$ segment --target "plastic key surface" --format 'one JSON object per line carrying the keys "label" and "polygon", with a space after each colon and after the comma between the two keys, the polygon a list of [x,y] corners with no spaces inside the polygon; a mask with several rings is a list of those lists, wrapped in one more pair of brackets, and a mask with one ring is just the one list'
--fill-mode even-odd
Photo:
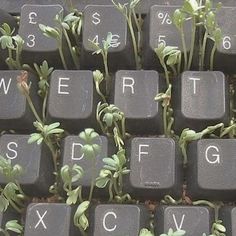
{"label": "plastic key surface", "polygon": [[24,236],[50,236],[54,235],[61,236],[75,236],[80,235],[78,231],[75,227],[73,223],[73,215],[74,213],[72,207],[65,204],[51,203],[32,203],[27,207],[25,227],[25,231]]}
{"label": "plastic key surface", "polygon": [[[63,15],[63,10],[62,6],[58,5],[24,5],[21,10],[21,14],[19,31],[19,35],[23,38],[24,42],[22,54],[22,58],[24,63],[32,64],[32,62],[40,64],[45,60],[51,65],[55,68],[62,67],[61,60],[59,54],[59,48],[58,43],[56,39],[45,36],[39,26],[41,24],[47,26],[61,28],[55,20],[56,15]],[[62,39],[60,44],[64,45]],[[69,61],[66,56],[65,57],[67,62]],[[65,55],[66,55],[66,50],[64,50]],[[58,33],[61,34],[61,32]]]}
{"label": "plastic key surface", "polygon": [[[150,12],[145,20],[144,25],[144,39],[143,64],[145,69],[156,69],[157,66],[162,69],[157,56],[156,55],[154,49],[158,47],[158,45],[162,44],[166,46],[176,46],[181,49],[182,47],[181,38],[179,32],[175,26],[172,21],[172,16],[174,12],[179,6],[167,6],[155,5],[151,7]],[[184,29],[186,44],[186,48],[188,52],[190,48],[191,39],[190,34],[191,36],[191,24],[187,22],[185,25]]]}
{"label": "plastic key surface", "polygon": [[179,133],[185,128],[189,128],[197,131],[201,131],[208,126],[223,122],[223,123],[227,124],[229,120],[229,88],[228,81],[222,72],[214,71],[202,72],[204,71],[184,71],[181,77],[176,80],[176,85],[175,89],[173,93],[173,102],[175,109],[174,113],[175,119],[174,129]]}
{"label": "plastic key surface", "polygon": [[[26,132],[33,129],[33,123],[35,120],[33,114],[28,105],[28,103],[25,97],[19,90],[17,87],[17,76],[21,75],[21,71],[15,71],[8,70],[4,71],[0,71],[0,108],[1,106],[0,113],[0,130],[7,130],[12,129],[21,131]],[[31,83],[30,94],[32,100],[35,106],[36,110],[39,110],[40,106],[39,101],[40,100],[37,94],[37,90],[36,86],[37,86],[36,78],[32,74],[28,74],[28,84]]]}
{"label": "plastic key surface", "polygon": [[94,231],[89,235],[94,236],[107,236],[130,235],[134,236],[138,235],[141,228],[147,227],[148,221],[148,217],[149,217],[147,209],[142,205],[130,205],[124,204],[120,205],[110,204],[100,204],[102,205],[97,205],[91,215],[92,215],[91,219],[94,224],[90,227]]}
{"label": "plastic key surface", "polygon": [[[5,158],[11,160],[12,164],[13,165],[17,164],[21,166],[23,170],[21,175],[19,177],[19,182],[27,194],[33,196],[36,194],[39,196],[45,196],[49,194],[48,191],[49,187],[53,184],[54,179],[53,170],[53,162],[51,156],[47,147],[43,144],[37,145],[36,143],[28,144],[29,135],[25,135],[5,134],[0,137],[0,154]],[[0,175],[0,184],[7,184],[8,180],[4,178],[4,176]]]}
{"label": "plastic key surface", "polygon": [[130,69],[134,67],[134,61],[132,43],[131,45],[127,24],[125,18],[114,6],[108,5],[102,6],[96,5],[92,5],[86,7],[84,11],[84,18],[82,42],[81,61],[81,69],[97,69],[99,68],[103,70],[104,67],[102,57],[101,55],[92,54],[96,50],[91,42],[91,41],[97,45],[102,48],[103,40],[106,40],[109,32],[113,34],[112,35],[109,49],[108,50],[108,66],[111,71],[115,71],[119,69]]}
{"label": "plastic key surface", "polygon": [[192,198],[197,199],[224,200],[234,200],[236,196],[236,158],[235,154],[236,148],[236,139],[203,139],[201,140],[190,143],[187,155],[188,157],[188,171],[187,175],[188,187],[187,191]]}
{"label": "plastic key surface", "polygon": [[156,235],[159,235],[164,232],[167,233],[171,227],[174,231],[179,230],[185,230],[186,235],[190,236],[203,235],[204,232],[206,235],[210,235],[213,218],[213,210],[206,207],[196,206],[161,206],[156,209],[154,221],[156,226],[155,231]]}
{"label": "plastic key surface", "polygon": [[137,196],[143,199],[160,199],[167,195],[175,196],[179,198],[181,194],[182,178],[182,168],[178,148],[175,143],[173,139],[166,138],[146,137],[136,137],[131,140],[130,145],[131,145],[129,154],[128,154],[130,161],[130,169],[131,171],[129,177],[132,192],[134,196]]}
{"label": "plastic key surface", "polygon": [[126,120],[126,127],[128,132],[134,134],[154,134],[158,132],[162,132],[162,112],[161,103],[157,103],[154,99],[156,95],[162,91],[162,81],[159,77],[159,74],[155,71],[130,71],[125,70],[121,71],[118,71],[115,76],[115,86],[113,98],[114,100],[114,104],[125,114]]}
{"label": "plastic key surface", "polygon": [[[90,187],[92,176],[98,177],[99,173],[102,168],[104,164],[102,160],[106,157],[110,156],[113,151],[114,153],[114,149],[108,140],[105,136],[98,136],[94,142],[95,143],[102,147],[101,148],[101,152],[95,157],[96,161],[95,171],[94,172],[93,165],[93,160],[84,157],[84,154],[81,153],[81,147],[85,144],[83,140],[82,140],[77,136],[68,136],[64,139],[62,147],[62,166],[67,165],[68,165],[72,168],[74,164],[81,166],[86,173],[84,175],[79,181],[79,183],[74,183],[73,185],[75,186],[82,185],[84,190],[85,188],[87,191]],[[96,191],[97,189],[96,188],[95,193],[95,194],[100,195],[105,192],[104,189],[101,191]]]}
{"label": "plastic key surface", "polygon": [[55,121],[59,121],[65,129],[69,130],[69,131],[78,133],[80,131],[85,127],[90,127],[96,128],[95,113],[95,107],[97,103],[96,97],[96,93],[94,93],[93,76],[92,71],[75,71],[59,70],[55,70],[51,76],[49,92],[48,105],[48,111],[47,115],[49,120]]}

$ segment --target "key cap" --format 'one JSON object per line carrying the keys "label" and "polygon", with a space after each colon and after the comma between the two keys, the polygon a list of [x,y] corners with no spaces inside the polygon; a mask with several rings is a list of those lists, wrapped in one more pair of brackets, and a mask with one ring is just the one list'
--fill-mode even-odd
{"label": "key cap", "polygon": [[[19,35],[23,38],[24,42],[22,54],[22,58],[25,63],[32,64],[32,62],[40,64],[45,60],[47,60],[48,64],[53,66],[55,68],[61,68],[62,66],[61,60],[59,54],[59,48],[57,40],[45,36],[39,26],[40,23],[46,26],[61,28],[59,27],[55,20],[56,15],[63,14],[63,10],[62,6],[58,5],[24,5],[21,10],[21,17],[19,31]],[[66,55],[65,47],[62,48],[63,52],[65,55],[65,62],[71,62]],[[62,40],[61,44],[66,46]]]}
{"label": "key cap", "polygon": [[[79,183],[74,183],[74,186],[82,185],[83,187],[83,191],[87,191],[87,194],[90,187],[92,176],[98,177],[99,173],[102,168],[104,164],[105,163],[101,160],[104,158],[110,156],[114,153],[114,148],[110,141],[104,136],[99,136],[94,143],[99,144],[97,145],[101,146],[101,150],[100,154],[96,157],[96,172],[93,171],[93,160],[85,158],[83,154],[81,152],[81,147],[85,144],[83,140],[80,139],[77,134],[77,136],[67,136],[64,140],[62,146],[62,166],[67,165],[71,167],[75,164],[79,165],[84,169],[85,173],[83,177],[79,181]],[[106,195],[106,191],[105,193],[103,188],[101,192],[97,189],[95,189],[94,196],[96,195],[100,197]]]}
{"label": "key cap", "polygon": [[[23,132],[26,132],[33,129],[33,123],[35,119],[28,105],[28,103],[24,95],[21,93],[17,87],[17,76],[21,75],[21,71],[14,71],[11,70],[7,71],[0,71],[0,108],[1,106],[0,113],[0,130],[7,130],[12,129]],[[37,84],[36,79],[33,75],[29,73],[28,84],[32,83],[31,84],[30,91],[30,96],[35,106],[36,110],[40,110],[39,98],[37,94]]]}
{"label": "key cap", "polygon": [[171,227],[174,231],[178,230],[186,230],[186,235],[191,236],[201,235],[205,232],[208,236],[210,233],[213,220],[213,210],[206,207],[198,206],[161,206],[156,209],[154,221],[156,226],[155,231],[156,235],[159,235],[163,233],[167,233]]}
{"label": "key cap", "polygon": [[[2,27],[4,23],[6,23],[10,26],[11,30],[15,29],[16,31],[18,27],[17,26],[16,21],[13,16],[9,15],[8,13],[0,9],[0,27]],[[6,69],[7,66],[6,65],[5,61],[8,56],[8,54],[7,49],[2,49],[1,44],[0,45],[0,69]],[[2,34],[0,31],[0,36],[1,38]]]}
{"label": "key cap", "polygon": [[232,236],[236,234],[236,226],[234,222],[236,221],[236,208],[232,206],[225,206],[221,208],[220,207],[219,215],[219,219],[223,221],[223,225],[226,227],[226,231],[227,235]]}
{"label": "key cap", "polygon": [[99,68],[104,71],[103,59],[102,61],[102,55],[91,54],[94,52],[94,48],[89,40],[93,41],[94,43],[98,43],[101,48],[102,46],[102,41],[107,39],[108,32],[112,32],[112,37],[111,46],[108,50],[108,66],[111,71],[115,71],[119,69],[130,69],[134,67],[134,59],[132,46],[129,35],[127,24],[125,18],[115,7],[107,5],[105,6],[100,6],[97,5],[93,6],[87,6],[84,11],[84,18],[81,55],[81,68],[85,69],[94,70]]}
{"label": "key cap", "polygon": [[182,172],[181,159],[178,148],[173,139],[167,138],[145,137],[136,137],[131,140],[131,147],[129,151],[128,155],[130,159],[130,167],[131,171],[129,177],[130,185],[133,196],[137,196],[146,199],[161,199],[165,195],[169,195],[179,197],[181,196],[182,182]]}
{"label": "key cap", "polygon": [[96,128],[97,124],[95,120],[95,113],[97,102],[97,95],[94,91],[93,80],[93,75],[91,71],[79,71],[55,70],[51,75],[49,95],[48,102],[48,112],[47,116],[50,121],[61,121],[62,127],[76,134],[80,131],[86,127]]}
{"label": "key cap", "polygon": [[[233,139],[203,139],[198,141],[190,143],[187,155],[188,157],[188,175],[187,173],[188,193],[195,199],[210,199],[227,200],[231,200],[235,198],[236,194],[236,176],[235,171],[236,167],[235,162],[235,153],[236,141]],[[221,174],[226,172],[228,174]]]}
{"label": "key cap", "polygon": [[[215,56],[214,65],[214,69],[222,71],[226,73],[235,73],[236,71],[234,64],[234,60],[236,59],[236,34],[233,33],[236,31],[236,27],[232,20],[235,16],[236,12],[236,6],[234,3],[234,7],[222,7],[217,14],[217,21],[220,28],[222,32],[222,42],[221,44],[217,46],[217,50]],[[208,55],[210,53],[213,45],[212,41],[209,41]]]}
{"label": "key cap", "polygon": [[142,205],[128,205],[124,204],[120,205],[114,204],[100,204],[102,205],[97,205],[92,213],[91,222],[92,223],[91,227],[92,231],[90,235],[97,236],[107,236],[130,235],[138,235],[141,228],[146,228],[149,221],[148,212],[146,208]]}
{"label": "key cap", "polygon": [[228,81],[222,72],[214,71],[212,72],[187,71],[181,74],[183,75],[179,79],[175,80],[176,84],[176,88],[173,92],[173,102],[175,122],[174,126],[177,133],[179,133],[185,128],[189,128],[197,131],[201,131],[208,126],[223,122],[223,123],[228,124],[229,120],[229,88]]}
{"label": "key cap", "polygon": [[[48,191],[54,180],[52,158],[47,147],[44,144],[38,145],[36,143],[28,144],[29,135],[11,135],[5,134],[0,137],[0,155],[7,159],[11,160],[12,165],[19,164],[23,168],[23,172],[19,178],[19,182],[26,194],[32,196],[44,196],[49,194]],[[6,184],[9,182],[1,174],[0,179],[0,184]]]}
{"label": "key cap", "polygon": [[161,79],[156,71],[130,71],[124,70],[116,72],[115,81],[115,86],[113,99],[115,104],[125,115],[127,132],[131,133],[140,134],[154,134],[162,132],[162,112],[161,103],[157,103],[154,99],[157,94],[162,90],[163,84]]}
{"label": "key cap", "polygon": [[72,207],[65,204],[55,203],[31,203],[27,208],[26,216],[25,229],[24,236],[42,236],[40,235],[49,236],[55,235],[60,236],[73,236],[80,235],[78,231],[75,227],[73,223],[73,217],[74,213]]}
{"label": "key cap", "polygon": [[[158,45],[162,43],[167,46],[177,46],[183,53],[180,34],[176,27],[171,20],[175,10],[179,7],[175,6],[165,6],[155,5],[151,7],[150,12],[145,21],[144,26],[144,31],[143,35],[145,35],[143,45],[144,43],[143,60],[143,65],[145,69],[156,69],[157,65],[160,70],[162,70],[159,60],[154,51],[154,49],[158,47]],[[185,24],[184,31],[187,51],[191,50],[190,49],[191,37],[191,27],[190,22]]]}

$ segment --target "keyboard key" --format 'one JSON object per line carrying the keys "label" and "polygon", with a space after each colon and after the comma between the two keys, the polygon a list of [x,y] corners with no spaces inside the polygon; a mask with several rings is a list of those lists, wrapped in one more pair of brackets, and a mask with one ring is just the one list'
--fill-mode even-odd
{"label": "keyboard key", "polygon": [[48,119],[54,121],[58,121],[61,123],[62,127],[72,132],[73,133],[77,133],[86,127],[96,128],[97,124],[95,120],[95,113],[97,102],[96,93],[94,93],[93,79],[93,75],[91,71],[79,71],[55,70],[51,75],[49,96],[48,101]]}
{"label": "keyboard key", "polygon": [[[62,14],[63,10],[62,6],[58,5],[52,5],[48,6],[42,5],[24,5],[21,10],[21,17],[19,30],[19,34],[23,39],[25,43],[24,43],[23,47],[22,56],[24,63],[32,64],[34,62],[40,64],[45,60],[47,60],[48,64],[54,67],[62,67],[60,58],[59,53],[59,48],[57,40],[45,36],[42,31],[39,27],[39,24],[42,24],[46,26],[55,27],[59,27],[56,22],[54,17],[58,14]],[[69,59],[65,61],[70,61]]]}
{"label": "keyboard key", "polygon": [[236,235],[236,226],[234,222],[236,221],[236,208],[232,206],[225,206],[221,208],[219,212],[219,219],[223,221],[223,224],[226,228],[226,232],[228,236],[232,236]]}
{"label": "keyboard key", "polygon": [[89,40],[90,40],[102,47],[103,44],[102,41],[107,39],[108,32],[112,32],[112,37],[111,46],[108,51],[108,66],[111,71],[115,71],[119,69],[130,69],[134,67],[134,61],[133,50],[129,35],[127,24],[124,16],[113,6],[105,5],[107,6],[100,6],[97,5],[93,6],[87,6],[84,11],[83,29],[83,33],[82,40],[83,42],[81,54],[81,68],[86,69],[90,69],[94,70],[100,68],[102,71],[104,68],[102,57],[102,55],[91,54],[94,52],[94,48]]}
{"label": "keyboard key", "polygon": [[207,72],[199,71],[185,71],[182,75],[176,82],[176,86],[173,95],[174,97],[173,102],[175,121],[175,130],[179,133],[185,128],[189,128],[197,131],[201,131],[208,126],[223,122],[223,123],[228,124],[229,120],[229,86],[228,81],[225,77],[223,73],[216,71]]}
{"label": "keyboard key", "polygon": [[[222,42],[217,48],[217,50],[215,56],[214,65],[214,69],[222,71],[226,73],[235,73],[236,71],[234,64],[234,60],[236,59],[236,36],[234,33],[236,30],[236,26],[232,20],[233,19],[235,18],[236,10],[236,4],[234,4],[234,7],[222,7],[219,11],[217,15],[217,22],[222,32],[222,38],[223,38]],[[224,3],[223,1],[223,6],[225,6]],[[210,47],[208,50],[210,51]],[[211,44],[212,46],[212,41]]]}
{"label": "keyboard key", "polygon": [[[144,39],[143,64],[145,69],[156,69],[157,64],[162,70],[162,68],[154,51],[154,49],[158,47],[158,45],[162,43],[167,46],[176,46],[182,49],[182,44],[180,34],[178,30],[171,20],[175,10],[179,7],[175,6],[164,6],[156,5],[151,7],[150,12],[145,21],[144,26]],[[191,26],[190,22],[186,24],[184,29],[186,44],[187,51],[191,50],[190,49],[191,39]]]}
{"label": "keyboard key", "polygon": [[182,171],[181,158],[179,154],[179,150],[173,139],[166,138],[162,138],[150,137],[146,138],[136,137],[131,140],[131,148],[128,155],[130,159],[130,180],[131,190],[134,196],[146,199],[159,199],[163,198],[166,194],[173,196],[180,197],[182,188]]}
{"label": "keyboard key", "polygon": [[[104,164],[102,160],[104,158],[110,156],[114,153],[114,149],[108,139],[104,136],[99,136],[96,140],[96,145],[97,143],[100,147],[101,145],[101,150],[100,154],[96,157],[96,171],[94,174],[93,169],[93,161],[92,159],[84,158],[84,156],[81,152],[81,147],[85,144],[83,140],[82,140],[77,136],[68,136],[63,140],[62,149],[62,166],[67,165],[71,167],[75,164],[79,165],[83,168],[85,172],[84,176],[80,179],[79,183],[74,183],[74,186],[82,185],[84,190],[88,191],[90,187],[92,176],[98,177],[99,173],[102,168]],[[100,196],[105,193],[106,193],[103,188],[101,191],[96,191],[99,189],[95,189],[95,193],[93,193]]]}
{"label": "keyboard key", "polygon": [[91,221],[93,225],[91,226],[92,232],[91,236],[111,236],[126,235],[130,235],[134,236],[138,235],[141,228],[146,228],[149,221],[148,212],[146,208],[142,205],[128,205],[124,204],[120,205],[110,204],[100,204],[102,205],[97,205],[92,213]]}
{"label": "keyboard key", "polygon": [[161,91],[162,86],[162,81],[156,71],[127,71],[117,71],[115,78],[114,103],[125,115],[127,132],[131,133],[140,134],[154,134],[162,132],[162,110],[161,103],[157,103],[154,99],[157,93]]}
{"label": "keyboard key", "polygon": [[[235,161],[236,141],[233,139],[201,139],[203,140],[196,141],[189,144],[188,154],[188,172],[187,176],[188,188],[188,194],[195,199],[234,200],[236,196],[236,176],[235,172],[236,168]],[[228,174],[221,174],[226,173]]]}
{"label": "keyboard key", "polygon": [[[12,129],[23,132],[26,132],[33,129],[33,121],[35,121],[35,118],[29,107],[25,96],[21,93],[17,87],[17,77],[22,73],[19,71],[14,71],[8,70],[10,71],[0,71],[0,105],[1,109],[0,110],[0,130],[7,130]],[[37,87],[36,78],[30,73],[28,79],[28,84],[31,83],[30,95],[35,106],[38,111],[40,106],[39,103],[39,98],[37,94]]]}
{"label": "keyboard key", "polygon": [[26,216],[25,229],[24,236],[50,236],[54,235],[61,236],[74,236],[78,235],[78,231],[75,227],[73,223],[73,211],[71,207],[65,204],[53,203],[40,203],[34,204],[34,203],[29,205],[27,209]]}
{"label": "keyboard key", "polygon": [[[23,172],[19,178],[19,182],[27,195],[34,196],[41,196],[48,195],[49,188],[53,183],[54,179],[53,170],[53,162],[50,154],[48,148],[44,145],[37,145],[36,143],[32,144],[28,144],[29,135],[9,135],[8,134],[0,136],[0,155],[7,159],[11,159],[12,165],[19,164],[23,168]],[[6,184],[7,180],[1,175],[0,180],[0,184]]]}
{"label": "keyboard key", "polygon": [[156,226],[155,228],[156,232],[155,232],[157,236],[164,232],[167,233],[170,227],[175,231],[178,230],[186,230],[186,235],[190,236],[203,235],[204,232],[206,235],[210,235],[213,218],[213,210],[206,207],[196,206],[161,206],[156,209],[154,221]]}

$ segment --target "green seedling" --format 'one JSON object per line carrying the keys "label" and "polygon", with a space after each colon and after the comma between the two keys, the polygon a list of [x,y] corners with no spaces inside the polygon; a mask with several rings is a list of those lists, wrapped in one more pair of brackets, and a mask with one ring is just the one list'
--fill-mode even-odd
{"label": "green seedling", "polygon": [[101,103],[100,101],[97,106],[96,117],[97,120],[104,134],[110,135],[112,133],[109,131],[115,127],[118,134],[121,139],[125,139],[126,134],[125,129],[125,118],[124,113],[120,111],[120,109],[113,104]]}
{"label": "green seedling", "polygon": [[168,66],[170,66],[174,72],[175,75],[177,73],[175,67],[173,66],[177,65],[178,69],[178,71],[180,70],[181,58],[181,51],[177,48],[179,47],[166,46],[162,43],[157,46],[159,47],[154,50],[164,70],[167,87],[168,86],[170,85],[170,80],[169,76],[170,72],[168,70]]}
{"label": "green seedling", "polygon": [[97,156],[101,151],[101,146],[100,146],[94,142],[99,136],[100,135],[93,130],[95,129],[88,128],[79,134],[79,137],[83,140],[85,144],[82,146],[81,151],[84,155],[85,158],[91,159],[93,160],[92,169],[92,175],[90,188],[89,199],[88,201],[91,202],[92,198],[93,190],[94,190],[95,182],[96,177],[94,175],[96,171],[96,159],[95,159]]}
{"label": "green seedling", "polygon": [[145,228],[144,228],[140,230],[139,236],[154,236],[154,234],[152,232]]}
{"label": "green seedling", "polygon": [[161,236],[183,236],[187,233],[183,230],[181,230],[173,231],[173,230],[171,227],[168,231],[168,232],[166,235],[165,233],[160,235]]}
{"label": "green seedling", "polygon": [[163,112],[163,119],[164,133],[166,137],[169,137],[173,135],[173,132],[171,128],[174,122],[174,118],[172,117],[173,111],[174,110],[170,107],[171,95],[171,91],[172,87],[170,83],[169,86],[165,93],[161,93],[157,94],[157,96],[153,99],[158,102],[162,102]]}
{"label": "green seedling", "polygon": [[141,26],[139,21],[136,15],[135,10],[136,7],[140,1],[141,0],[129,0],[129,2],[122,5],[121,3],[117,3],[113,0],[111,0],[115,7],[122,13],[126,20],[128,25],[131,36],[133,47],[134,55],[135,57],[136,69],[140,69],[139,55],[139,43],[137,43],[137,41],[140,42],[140,39],[137,40],[135,36],[135,34],[133,22],[134,22],[139,34],[138,34],[140,38],[141,28]]}
{"label": "green seedling", "polygon": [[24,193],[17,179],[22,173],[22,167],[18,165],[13,166],[10,159],[6,159],[1,156],[0,157],[0,173],[8,182],[4,188],[0,187],[0,212],[5,212],[10,204],[17,212],[22,213],[23,208],[24,206],[24,202],[27,198],[27,197]]}
{"label": "green seedling", "polygon": [[116,199],[121,200],[126,198],[130,199],[130,198],[127,194],[123,194],[123,176],[129,174],[130,170],[126,168],[126,162],[127,162],[124,149],[122,149],[117,152],[117,154],[112,155],[112,158],[108,157],[103,159],[104,165],[100,172],[99,176],[96,180],[96,186],[99,188],[105,188],[108,184],[109,194],[109,201],[112,201],[114,198],[114,194],[116,197]]}
{"label": "green seedling", "polygon": [[178,200],[176,200],[169,195],[165,195],[163,199],[161,201],[162,204],[171,205],[178,205],[182,203],[183,202],[182,198]]}
{"label": "green seedling", "polygon": [[26,67],[29,68],[29,66],[27,65],[22,65],[21,60],[21,55],[23,47],[24,42],[22,38],[18,35],[15,35],[14,37],[14,28],[13,31],[7,23],[4,23],[0,29],[0,31],[2,35],[0,38],[0,44],[2,49],[7,49],[8,51],[8,56],[5,60],[9,68],[9,69],[13,70],[14,69],[20,70]]}
{"label": "green seedling", "polygon": [[106,104],[106,99],[102,92],[101,91],[100,86],[101,84],[104,80],[104,76],[101,72],[100,70],[97,70],[93,72],[93,78],[95,85],[96,90],[98,94],[101,98],[104,104],[105,102]]}
{"label": "green seedling", "polygon": [[84,171],[83,168],[76,164],[74,164],[73,167],[68,167],[70,166],[66,165],[62,167],[60,172],[61,178],[63,182],[63,188],[67,194],[67,198],[66,202],[68,205],[75,204],[76,204],[79,199],[80,204],[82,201],[83,203],[82,194],[82,186],[79,186],[73,189],[73,183],[75,183],[80,180],[83,176],[84,175]]}
{"label": "green seedling", "polygon": [[78,207],[75,213],[74,218],[74,225],[79,228],[82,235],[82,236],[86,236],[85,230],[89,227],[89,223],[88,219],[86,215],[86,211],[87,211],[90,205],[90,202],[88,201],[83,201]]}
{"label": "green seedling", "polygon": [[183,130],[179,139],[179,144],[182,151],[182,152],[184,159],[184,164],[187,164],[187,144],[190,142],[201,139],[202,138],[206,135],[212,134],[214,132],[219,129],[223,129],[221,128],[225,126],[223,125],[225,124],[221,123],[214,126],[210,126],[200,132],[197,132],[197,133],[193,130],[189,130],[191,129],[187,128]]}
{"label": "green seedling", "polygon": [[4,230],[3,228],[0,228],[0,232],[1,232],[3,236],[11,236],[10,232],[17,233],[18,235],[19,236],[23,235],[23,226],[19,224],[17,220],[11,220],[7,222],[6,222]]}
{"label": "green seedling", "polygon": [[53,71],[54,69],[53,67],[49,67],[47,61],[43,61],[42,65],[38,66],[35,62],[34,65],[34,67],[38,75],[39,79],[38,86],[39,88],[38,92],[39,96],[43,99],[42,113],[43,121],[47,120],[46,119],[46,109],[49,86],[49,82],[48,84],[49,77]]}

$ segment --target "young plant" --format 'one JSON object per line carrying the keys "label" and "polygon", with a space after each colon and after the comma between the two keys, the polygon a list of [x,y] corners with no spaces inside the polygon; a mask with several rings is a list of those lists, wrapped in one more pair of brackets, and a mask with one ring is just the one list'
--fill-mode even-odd
{"label": "young plant", "polygon": [[139,34],[137,35],[140,35],[141,31],[141,25],[136,15],[135,10],[136,7],[140,1],[141,0],[129,0],[129,3],[122,4],[118,3],[117,3],[113,0],[111,0],[115,7],[122,13],[126,20],[128,25],[132,41],[134,54],[135,58],[136,69],[141,69],[140,61],[139,56],[139,43],[137,43],[137,41],[140,42],[140,39],[137,40],[135,36],[135,34],[133,22],[134,22]]}
{"label": "young plant", "polygon": [[130,200],[130,196],[127,194],[123,194],[123,176],[129,174],[130,170],[125,166],[127,161],[126,160],[125,151],[126,150],[122,149],[117,152],[117,154],[112,155],[112,158],[108,157],[103,159],[104,165],[100,172],[99,176],[96,180],[96,186],[99,188],[105,188],[108,184],[109,194],[109,201],[113,200],[115,194],[115,199],[122,202],[123,200],[128,199]]}
{"label": "young plant", "polygon": [[77,55],[76,48],[72,46],[72,45],[71,41],[69,37],[69,33],[72,33],[77,42],[78,40],[78,38],[81,32],[82,24],[82,14],[77,14],[77,11],[76,11],[69,13],[64,19],[61,14],[57,14],[55,18],[56,22],[61,26],[62,32],[66,40],[67,44],[69,50],[74,64],[77,70],[78,68],[79,70],[79,59]]}
{"label": "young plant", "polygon": [[0,232],[3,233],[0,235],[7,236],[11,236],[10,232],[17,233],[18,235],[19,236],[23,235],[23,226],[19,224],[17,220],[11,220],[7,222],[6,223],[4,229],[2,228],[0,228]]}
{"label": "young plant", "polygon": [[124,113],[120,111],[120,109],[113,104],[101,103],[100,101],[97,106],[96,117],[97,120],[104,134],[110,135],[112,133],[109,131],[115,127],[118,134],[122,139],[125,139],[126,134],[125,129],[125,118]]}
{"label": "young plant", "polygon": [[73,183],[75,183],[84,176],[84,172],[83,168],[76,164],[74,164],[73,167],[69,167],[68,165],[63,166],[60,171],[61,178],[63,182],[63,188],[67,194],[67,197],[66,204],[70,205],[72,204],[76,204],[78,201],[78,199],[80,203],[83,202],[82,195],[82,186],[79,185],[79,186],[73,189]]}
{"label": "young plant", "polygon": [[152,232],[145,228],[144,228],[140,230],[139,236],[154,236],[154,234]]}
{"label": "young plant", "polygon": [[87,211],[90,205],[90,202],[88,201],[83,201],[78,207],[75,213],[74,218],[74,225],[79,228],[80,232],[81,232],[82,236],[87,236],[87,234],[85,232],[88,227],[89,227],[89,223],[88,219],[86,215],[86,211]]}
{"label": "young plant", "polygon": [[96,90],[98,94],[101,98],[104,104],[105,102],[106,104],[106,99],[102,92],[101,91],[100,86],[101,84],[104,80],[104,75],[98,70],[94,71],[93,72],[93,78],[95,85]]}
{"label": "young plant", "polygon": [[48,65],[47,61],[43,61],[42,65],[38,66],[35,62],[34,65],[34,67],[38,75],[39,79],[38,85],[39,89],[38,92],[39,96],[43,99],[42,113],[43,121],[47,120],[46,119],[46,109],[48,93],[49,85],[48,81],[49,77],[53,71],[54,68],[48,66]]}
{"label": "young plant", "polygon": [[166,82],[167,87],[169,87],[170,83],[170,75],[169,77],[170,72],[168,70],[168,66],[170,66],[175,75],[176,74],[177,74],[175,67],[176,64],[178,68],[177,70],[179,71],[180,70],[181,60],[181,51],[177,48],[179,47],[166,46],[162,43],[158,45],[158,47],[154,50],[164,70]]}
{"label": "young plant", "polygon": [[8,183],[4,188],[0,187],[0,212],[5,212],[10,204],[17,212],[22,213],[24,205],[24,201],[28,198],[27,197],[24,193],[17,179],[22,173],[22,167],[17,164],[13,166],[10,159],[6,159],[1,156],[0,157],[0,174],[6,179]]}
{"label": "young plant", "polygon": [[110,94],[109,93],[109,91],[111,80],[110,82],[111,78],[109,73],[108,62],[108,56],[109,48],[111,47],[113,38],[113,34],[110,32],[108,32],[106,40],[102,40],[102,46],[97,42],[90,40],[89,41],[94,50],[93,54],[99,55],[100,54],[102,55],[104,67],[105,72],[106,88],[106,95]]}
{"label": "young plant", "polygon": [[184,164],[187,164],[187,144],[190,142],[201,139],[203,136],[211,134],[217,130],[218,129],[223,129],[221,128],[225,126],[223,125],[225,124],[221,123],[214,126],[210,126],[200,132],[197,132],[197,133],[193,130],[189,130],[191,129],[187,128],[183,130],[179,139],[179,144],[182,151],[182,152],[184,159]]}
{"label": "young plant", "polygon": [[81,153],[83,153],[84,157],[85,158],[92,159],[92,175],[90,187],[90,191],[88,201],[91,202],[92,198],[92,196],[95,184],[96,176],[95,178],[96,166],[96,159],[97,155],[101,152],[101,146],[95,143],[96,140],[99,136],[100,135],[93,130],[95,129],[88,128],[79,134],[79,137],[83,140],[85,144],[83,145],[81,149]]}
{"label": "young plant", "polygon": [[27,65],[22,65],[21,60],[21,55],[24,42],[22,38],[18,35],[13,36],[14,32],[14,28],[12,31],[10,27],[7,23],[4,23],[0,29],[1,34],[2,32],[2,36],[0,38],[1,49],[7,49],[8,51],[8,56],[6,60],[5,60],[9,68],[9,69],[13,70],[14,69],[21,70],[21,69],[26,67],[29,68],[29,66]]}
{"label": "young plant", "polygon": [[171,128],[173,124],[174,120],[173,116],[172,118],[173,111],[171,107],[170,108],[171,94],[171,87],[172,89],[171,83],[165,93],[161,93],[157,94],[157,95],[154,100],[158,102],[161,102],[162,100],[163,113],[163,117],[164,133],[166,137],[171,137],[169,136],[173,135],[173,132]]}
{"label": "young plant", "polygon": [[174,229],[170,228],[167,234],[164,233],[159,236],[183,236],[187,233],[183,230],[179,230],[175,231],[172,230]]}

